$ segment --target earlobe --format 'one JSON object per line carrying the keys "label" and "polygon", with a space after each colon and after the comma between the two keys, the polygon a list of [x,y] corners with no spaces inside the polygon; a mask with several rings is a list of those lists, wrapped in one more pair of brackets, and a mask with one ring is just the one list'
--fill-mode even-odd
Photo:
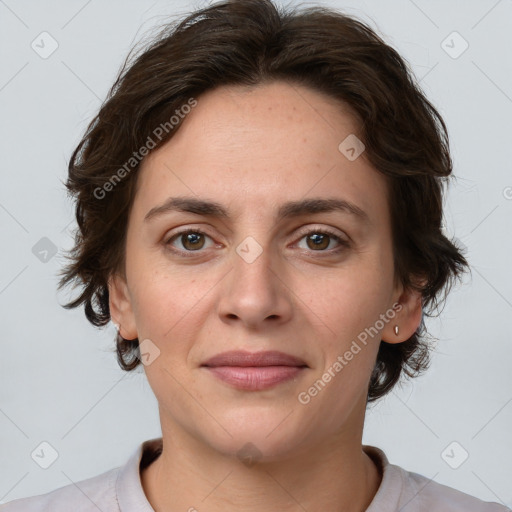
{"label": "earlobe", "polygon": [[137,338],[137,333],[131,300],[125,279],[119,275],[115,275],[110,277],[108,281],[109,301],[109,307],[111,319],[117,326],[119,334],[124,338],[129,340]]}
{"label": "earlobe", "polygon": [[396,302],[401,307],[395,307],[395,316],[386,325],[382,332],[382,341],[393,344],[400,343],[409,339],[416,331],[421,323],[423,311],[422,310],[422,293],[412,289],[403,290]]}

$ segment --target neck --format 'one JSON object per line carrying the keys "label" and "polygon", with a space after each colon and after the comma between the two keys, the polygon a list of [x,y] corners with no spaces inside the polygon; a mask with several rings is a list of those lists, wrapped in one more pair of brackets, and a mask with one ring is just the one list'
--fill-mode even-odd
{"label": "neck", "polygon": [[206,508],[212,512],[228,512],[242,510],[249,512],[261,512],[270,510],[295,511],[301,508],[305,510],[342,510],[346,512],[361,512],[367,509],[378,489],[382,476],[374,462],[362,450],[361,439],[337,438],[306,448],[301,452],[294,451],[293,456],[263,463],[257,459],[252,463],[198,446],[198,440],[187,438],[175,430],[163,435],[163,450],[158,459],[142,471],[141,480],[147,498],[155,512],[199,511]]}

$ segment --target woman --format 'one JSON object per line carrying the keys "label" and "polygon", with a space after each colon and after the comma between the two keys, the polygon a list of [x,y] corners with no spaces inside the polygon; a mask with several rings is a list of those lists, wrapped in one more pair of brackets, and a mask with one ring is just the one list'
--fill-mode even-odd
{"label": "woman", "polygon": [[389,463],[382,449],[361,444],[366,405],[388,394],[403,373],[414,377],[428,366],[423,315],[431,313],[468,265],[462,253],[441,232],[443,184],[452,172],[445,123],[414,82],[401,57],[360,21],[325,9],[279,11],[269,0],[241,0],[215,4],[174,25],[124,69],[70,160],[67,188],[75,196],[79,229],[70,265],[63,271],[61,287],[76,280],[84,286],[81,295],[66,307],[84,306],[87,317],[95,326],[116,323],[118,361],[127,372],[142,364],[159,404],[162,438],[145,441],[123,467],[44,495],[11,502],[3,510],[202,511],[334,510],[355,511],[503,511],[507,507],[479,500]]}

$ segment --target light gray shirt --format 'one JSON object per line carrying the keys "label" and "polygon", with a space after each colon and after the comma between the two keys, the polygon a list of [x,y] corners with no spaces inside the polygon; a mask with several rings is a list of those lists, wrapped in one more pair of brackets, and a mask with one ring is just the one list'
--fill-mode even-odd
{"label": "light gray shirt", "polygon": [[[162,448],[162,437],[143,442],[135,451],[124,466],[112,469],[97,476],[68,485],[42,495],[19,499],[0,506],[1,512],[77,512],[154,512],[144,493],[141,482],[140,471],[160,455]],[[469,495],[433,481],[419,474],[407,471],[396,465],[390,464],[382,449],[368,445],[363,445],[363,449],[381,469],[383,477],[379,488],[366,512],[511,512],[511,509],[497,503],[485,502]]]}

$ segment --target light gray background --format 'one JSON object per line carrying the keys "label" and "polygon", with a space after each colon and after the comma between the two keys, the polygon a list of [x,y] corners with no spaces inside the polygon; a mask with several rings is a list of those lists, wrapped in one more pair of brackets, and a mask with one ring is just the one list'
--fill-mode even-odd
{"label": "light gray background", "polygon": [[[1,346],[0,373],[0,503],[48,491],[95,475],[124,463],[140,442],[160,435],[157,404],[142,371],[128,375],[119,369],[113,353],[113,327],[98,331],[87,322],[82,310],[66,311],[60,305],[69,295],[56,293],[57,272],[64,263],[62,251],[72,246],[73,210],[60,181],[66,178],[68,158],[110,87],[130,46],[165,17],[206,5],[198,1],[48,1],[0,0],[0,87],[1,151],[0,224],[2,237],[0,275]],[[333,1],[322,4],[339,8],[368,22],[409,61],[428,96],[448,123],[457,180],[447,196],[446,231],[466,244],[473,275],[453,291],[439,320],[428,321],[432,334],[440,338],[429,373],[398,389],[368,411],[363,442],[384,448],[391,462],[486,500],[512,505],[512,390],[510,321],[512,317],[511,240],[512,196],[511,148],[512,122],[512,0],[449,0]],[[46,470],[39,468],[30,455],[44,440],[56,448],[60,457]],[[30,46],[43,30],[49,32],[60,46],[51,56],[44,60]],[[454,440],[470,455],[458,469],[452,469],[440,455]],[[441,45],[454,30],[470,45],[458,58],[451,57]],[[45,236],[59,249],[45,264],[31,250]],[[451,35],[447,42],[455,53],[463,42]],[[458,446],[450,454],[456,462],[463,452]]]}

